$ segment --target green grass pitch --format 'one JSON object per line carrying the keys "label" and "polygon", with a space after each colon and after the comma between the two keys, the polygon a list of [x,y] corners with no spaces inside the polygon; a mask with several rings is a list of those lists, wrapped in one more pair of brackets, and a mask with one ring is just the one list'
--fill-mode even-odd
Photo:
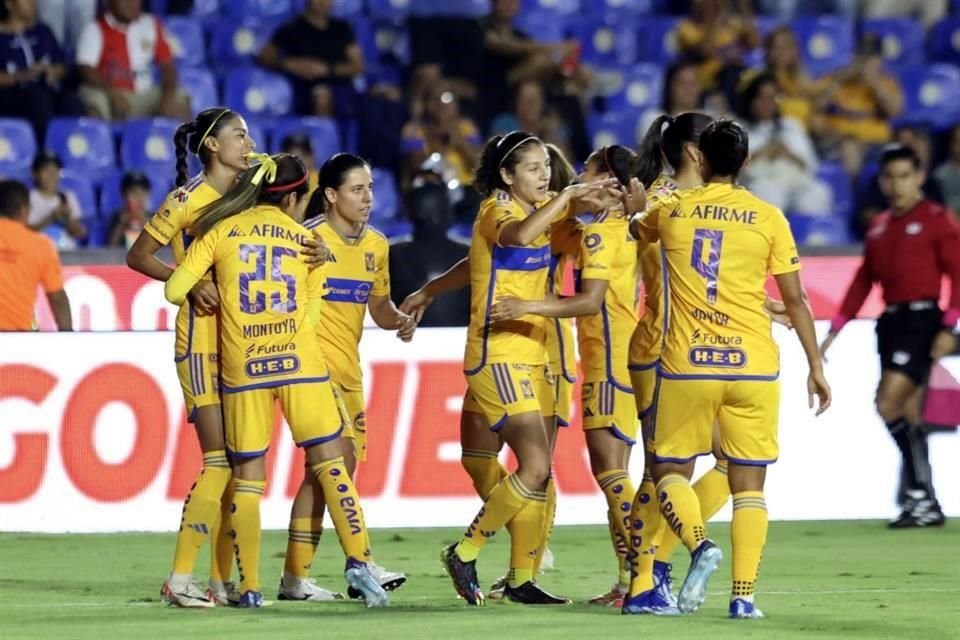
{"label": "green grass pitch", "polygon": [[[161,604],[158,594],[174,547],[171,534],[59,535],[0,534],[0,639],[221,638],[235,640],[366,638],[542,639],[727,638],[959,638],[960,630],[960,527],[955,522],[940,530],[888,532],[879,521],[772,523],[759,585],[758,603],[769,617],[756,621],[730,621],[725,618],[730,573],[728,525],[713,524],[710,534],[722,544],[727,557],[711,583],[707,604],[696,614],[677,619],[620,616],[619,611],[580,605],[538,608],[490,602],[484,608],[470,608],[455,598],[451,585],[438,564],[440,546],[455,539],[456,529],[379,530],[372,533],[377,559],[382,565],[407,571],[410,582],[393,595],[391,609],[366,611],[360,603],[277,603],[261,610],[175,610]],[[557,527],[551,544],[558,566],[540,579],[544,587],[579,601],[608,588],[615,576],[605,527]],[[313,570],[321,585],[343,590],[342,556],[333,531],[326,531]],[[284,533],[271,531],[264,534],[261,572],[267,598],[274,598],[285,542]],[[507,561],[507,535],[496,537],[481,559],[480,575],[485,584],[498,577]],[[678,550],[674,579],[682,580],[688,560]],[[206,551],[199,564],[206,572]]]}

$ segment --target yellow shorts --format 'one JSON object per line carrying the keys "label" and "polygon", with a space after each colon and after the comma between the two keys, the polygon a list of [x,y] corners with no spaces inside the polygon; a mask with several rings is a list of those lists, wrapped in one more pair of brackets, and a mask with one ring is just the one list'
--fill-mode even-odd
{"label": "yellow shorts", "polygon": [[478,372],[467,376],[468,388],[473,401],[469,409],[465,401],[464,411],[476,409],[486,416],[493,432],[499,430],[509,416],[530,412],[537,412],[543,415],[554,415],[554,394],[545,365],[531,365],[500,363],[486,364]]}
{"label": "yellow shorts", "polygon": [[630,365],[629,369],[631,384],[633,388],[636,409],[638,418],[643,419],[649,414],[653,404],[653,400],[658,377],[658,369],[659,361],[648,365]]}
{"label": "yellow shorts", "polygon": [[366,444],[367,440],[365,416],[365,399],[363,389],[351,390],[344,389],[336,383],[332,382],[334,394],[343,422],[343,437],[353,440],[357,461],[366,461]]}
{"label": "yellow shorts", "polygon": [[686,462],[698,456],[711,453],[714,422],[719,424],[721,449],[731,462],[759,466],[775,462],[778,457],[778,428],[780,389],[780,381],[675,379],[661,376],[653,412],[653,451],[657,461]]}
{"label": "yellow shorts", "polygon": [[564,427],[569,426],[572,415],[573,393],[576,380],[571,381],[562,374],[553,375],[554,415],[558,425]]}
{"label": "yellow shorts", "polygon": [[177,372],[184,398],[188,419],[192,424],[196,417],[196,410],[203,406],[220,405],[218,357],[217,353],[189,353],[181,359],[177,357],[176,362]]}
{"label": "yellow shorts", "polygon": [[609,429],[619,438],[631,445],[636,443],[639,423],[635,409],[635,401],[631,390],[623,386],[604,379],[592,379],[588,374],[582,386],[581,403],[584,430]]}
{"label": "yellow shorts", "polygon": [[282,412],[290,427],[293,438],[298,447],[308,447],[335,439],[340,436],[343,430],[341,418],[330,382],[289,383],[274,387],[247,390],[223,394],[223,407],[227,448],[231,455],[243,458],[257,457],[265,454],[270,445],[274,420],[275,401],[280,400]]}

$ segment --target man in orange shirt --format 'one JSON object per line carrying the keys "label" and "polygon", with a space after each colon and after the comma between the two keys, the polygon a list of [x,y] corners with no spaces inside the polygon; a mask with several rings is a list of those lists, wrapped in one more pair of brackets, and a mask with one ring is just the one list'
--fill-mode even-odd
{"label": "man in orange shirt", "polygon": [[29,212],[29,191],[21,182],[11,181],[0,181],[0,331],[31,331],[34,327],[34,310],[37,294],[37,286],[43,285],[59,331],[72,331],[72,321],[68,298],[63,288],[63,278],[58,254],[52,242],[42,234],[30,229],[26,223]]}

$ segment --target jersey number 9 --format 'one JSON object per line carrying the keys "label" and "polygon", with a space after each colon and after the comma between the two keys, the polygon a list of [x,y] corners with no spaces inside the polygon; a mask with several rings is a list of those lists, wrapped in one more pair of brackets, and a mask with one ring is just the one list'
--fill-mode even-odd
{"label": "jersey number 9", "polygon": [[[723,231],[715,229],[695,229],[692,248],[691,265],[694,270],[706,280],[706,299],[708,304],[716,304],[718,297],[718,280],[723,238]],[[709,252],[706,262],[703,258],[705,243],[709,243]]]}
{"label": "jersey number 9", "polygon": [[[239,275],[240,301],[240,308],[243,313],[255,314],[267,311],[266,294],[260,291],[251,297],[249,284],[267,281],[266,267],[268,246],[260,244],[241,244],[239,248],[239,260],[248,265],[252,255],[255,260],[253,272],[244,272]],[[296,280],[294,276],[282,272],[283,257],[297,258],[296,251],[287,247],[271,246],[269,248],[271,268],[269,281],[285,283],[286,300],[282,300],[282,293],[275,291],[270,294],[270,308],[274,313],[291,313],[297,309],[296,298]]]}

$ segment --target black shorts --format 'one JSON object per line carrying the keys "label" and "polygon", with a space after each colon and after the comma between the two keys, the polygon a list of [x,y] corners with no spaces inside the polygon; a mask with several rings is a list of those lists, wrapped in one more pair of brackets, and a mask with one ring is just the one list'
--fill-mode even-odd
{"label": "black shorts", "polygon": [[882,370],[893,370],[898,371],[909,377],[918,385],[925,384],[932,365],[930,351],[935,337],[942,328],[942,312],[935,302],[915,302],[891,306],[878,320],[876,327],[878,348]]}

